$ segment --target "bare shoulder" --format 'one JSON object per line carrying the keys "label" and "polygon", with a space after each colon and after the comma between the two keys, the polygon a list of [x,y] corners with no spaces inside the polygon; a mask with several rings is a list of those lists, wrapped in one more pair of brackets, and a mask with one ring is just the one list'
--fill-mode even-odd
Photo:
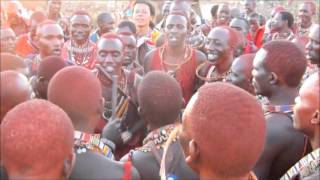
{"label": "bare shoulder", "polygon": [[196,60],[197,58],[197,63],[198,65],[201,64],[206,61],[207,58],[205,54],[202,52],[198,50],[195,50]]}
{"label": "bare shoulder", "polygon": [[146,54],[143,62],[143,65],[145,72],[146,73],[150,71],[150,67],[151,61],[157,49],[155,49],[157,48],[153,49]]}

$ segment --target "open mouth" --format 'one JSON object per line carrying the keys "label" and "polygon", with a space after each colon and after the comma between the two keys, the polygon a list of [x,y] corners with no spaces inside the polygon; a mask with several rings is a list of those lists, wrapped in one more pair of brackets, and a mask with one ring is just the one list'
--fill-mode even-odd
{"label": "open mouth", "polygon": [[220,54],[216,51],[209,51],[207,55],[207,60],[211,63],[215,64],[217,62],[219,55]]}
{"label": "open mouth", "polygon": [[54,49],[52,52],[52,54],[60,56],[58,55],[61,55],[61,49]]}

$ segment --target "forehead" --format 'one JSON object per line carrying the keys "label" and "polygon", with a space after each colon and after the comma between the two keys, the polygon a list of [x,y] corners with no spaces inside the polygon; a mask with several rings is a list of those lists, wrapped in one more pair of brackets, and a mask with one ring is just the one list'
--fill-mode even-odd
{"label": "forehead", "polygon": [[282,16],[280,12],[279,12],[275,14],[274,18],[277,19],[282,19]]}
{"label": "forehead", "polygon": [[147,4],[143,3],[137,3],[136,5],[135,3],[134,10],[138,9],[141,10],[146,10],[150,11],[149,6]]}
{"label": "forehead", "polygon": [[222,11],[225,12],[229,12],[230,10],[228,5],[226,4],[220,4],[218,9],[218,13]]}
{"label": "forehead", "polygon": [[213,29],[209,32],[208,37],[208,38],[213,39],[218,39],[222,41],[226,41],[227,42],[229,38],[229,34],[228,30],[223,28],[217,27]]}
{"label": "forehead", "polygon": [[311,7],[310,4],[306,3],[304,3],[299,6],[299,10],[304,10],[311,11]]}
{"label": "forehead", "polygon": [[98,43],[97,45],[98,51],[116,51],[121,52],[123,48],[122,42],[118,39],[101,39]]}
{"label": "forehead", "polygon": [[42,36],[55,35],[63,35],[63,31],[61,27],[57,24],[46,24],[48,25],[44,25],[38,29],[38,33],[42,35]]}
{"label": "forehead", "polygon": [[88,24],[89,26],[91,19],[88,15],[74,15],[71,19],[71,21],[70,19],[71,24]]}
{"label": "forehead", "polygon": [[166,24],[171,24],[169,23],[178,24],[182,24],[187,25],[187,21],[186,17],[179,15],[169,15],[166,20]]}
{"label": "forehead", "polygon": [[125,44],[130,45],[128,44],[132,45],[135,45],[136,44],[136,40],[134,36],[132,35],[120,35],[120,37]]}

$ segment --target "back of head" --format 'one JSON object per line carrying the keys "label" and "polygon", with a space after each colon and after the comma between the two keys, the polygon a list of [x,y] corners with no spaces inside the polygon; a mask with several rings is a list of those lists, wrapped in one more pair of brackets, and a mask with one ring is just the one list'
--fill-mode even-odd
{"label": "back of head", "polygon": [[29,84],[28,79],[23,75],[17,72],[13,71],[4,71],[0,73],[1,75],[1,87],[0,85],[1,93],[1,120],[8,111],[18,104],[28,100],[31,98],[31,88]]}
{"label": "back of head", "polygon": [[32,13],[30,17],[30,21],[34,21],[38,23],[40,23],[47,19],[47,16],[45,15],[46,14],[40,11],[36,11]]}
{"label": "back of head", "polygon": [[[18,56],[8,53],[1,53],[0,56],[0,66],[1,72],[4,71],[9,70],[18,71],[23,73],[22,71],[28,71],[27,68],[27,64]],[[26,73],[27,76],[27,72]]]}
{"label": "back of head", "polygon": [[132,22],[128,20],[125,20],[121,21],[118,25],[117,30],[118,28],[117,33],[121,33],[124,32],[120,30],[123,29],[126,27],[127,27],[130,32],[131,33],[135,35],[136,35],[137,32],[136,25]]}
{"label": "back of head", "polygon": [[138,90],[138,99],[139,105],[141,109],[142,116],[146,118],[147,123],[160,127],[169,124],[176,122],[180,112],[182,106],[183,100],[181,89],[177,81],[173,78],[163,72],[157,71],[152,71],[147,74],[143,79],[139,85]]}
{"label": "back of head", "polygon": [[286,11],[280,11],[279,13],[281,14],[282,20],[287,21],[289,29],[290,28],[292,28],[294,23],[294,18],[292,14],[290,12]]}
{"label": "back of head", "polygon": [[53,75],[61,69],[67,66],[67,64],[65,60],[64,60],[59,56],[49,56],[45,58],[40,62],[39,67],[37,72],[37,76],[40,77],[40,76],[49,81],[53,76]]}
{"label": "back of head", "polygon": [[8,112],[1,124],[1,142],[2,162],[7,171],[10,178],[15,179],[20,179],[24,178],[35,179],[51,178],[58,179],[62,174],[65,161],[73,152],[73,144],[74,132],[72,124],[66,113],[61,109],[48,101],[40,100],[32,100],[20,104]]}
{"label": "back of head", "polygon": [[300,83],[302,77],[306,69],[307,61],[303,51],[295,44],[291,42],[283,40],[278,40],[274,41],[271,41],[263,45],[262,49],[266,51],[266,56],[264,62],[265,66],[270,72],[274,72],[278,77],[278,79],[281,83],[285,84],[290,87],[297,87]]}
{"label": "back of head", "polygon": [[184,123],[192,139],[196,142],[199,149],[200,160],[203,168],[208,169],[218,177],[229,177],[238,178],[247,175],[253,167],[258,159],[263,149],[265,136],[265,122],[263,112],[259,104],[254,97],[247,92],[235,86],[225,83],[218,82],[206,84],[199,89],[189,102],[184,113],[183,118]]}
{"label": "back of head", "polygon": [[[62,69],[55,74],[50,81],[48,87],[48,100],[52,102],[60,107],[68,114],[77,130],[90,131],[94,128],[98,119],[101,111],[102,105],[101,96],[102,98],[101,86],[99,81],[95,75],[89,70],[83,67],[75,66],[71,66]],[[80,128],[86,128],[84,130]]]}

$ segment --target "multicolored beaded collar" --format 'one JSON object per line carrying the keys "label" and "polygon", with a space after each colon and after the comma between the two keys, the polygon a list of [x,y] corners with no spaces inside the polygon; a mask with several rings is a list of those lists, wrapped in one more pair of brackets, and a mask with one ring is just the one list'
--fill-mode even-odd
{"label": "multicolored beaded collar", "polygon": [[293,109],[294,105],[274,105],[266,104],[262,104],[262,108],[265,113],[292,113],[293,111]]}
{"label": "multicolored beaded collar", "polygon": [[148,146],[149,143],[153,143],[157,149],[163,148],[165,144],[165,143],[168,139],[171,132],[175,129],[176,125],[175,124],[171,124],[166,126],[165,126],[155,130],[149,133],[145,139],[143,141],[143,145],[145,145],[141,147],[136,149],[136,150],[144,152],[149,152],[151,151],[151,147]]}
{"label": "multicolored beaded collar", "polygon": [[114,144],[106,139],[100,139],[100,134],[91,134],[83,132],[77,131],[75,131],[74,134],[74,143],[76,150],[77,154],[85,153],[88,151],[86,150],[91,150],[95,152],[98,152],[107,157],[107,158],[114,159],[114,156],[112,152],[112,147],[114,147]]}

